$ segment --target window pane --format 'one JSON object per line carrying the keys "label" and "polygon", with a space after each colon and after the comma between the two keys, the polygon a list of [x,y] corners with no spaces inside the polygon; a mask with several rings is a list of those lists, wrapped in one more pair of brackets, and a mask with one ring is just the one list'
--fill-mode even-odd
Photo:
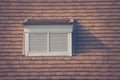
{"label": "window pane", "polygon": [[60,34],[53,33],[51,34],[50,35],[50,52],[67,52],[68,50],[68,34],[66,33],[62,33],[64,34],[60,33]]}
{"label": "window pane", "polygon": [[47,34],[37,33],[31,33],[29,37],[30,45],[29,49],[30,51],[31,52],[47,52]]}

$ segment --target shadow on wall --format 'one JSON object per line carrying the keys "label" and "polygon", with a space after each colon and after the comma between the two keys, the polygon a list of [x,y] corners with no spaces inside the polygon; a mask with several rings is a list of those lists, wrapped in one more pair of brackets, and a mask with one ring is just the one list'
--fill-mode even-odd
{"label": "shadow on wall", "polygon": [[73,48],[74,46],[73,52],[74,54],[78,54],[81,53],[81,54],[86,52],[93,51],[103,51],[112,50],[108,47],[107,46],[107,45],[103,43],[101,43],[103,42],[96,37],[98,36],[94,36],[93,33],[92,33],[86,29],[85,28],[85,27],[80,25],[79,23],[75,22],[74,25],[74,29],[73,33],[74,37],[73,38],[73,45],[74,43]]}

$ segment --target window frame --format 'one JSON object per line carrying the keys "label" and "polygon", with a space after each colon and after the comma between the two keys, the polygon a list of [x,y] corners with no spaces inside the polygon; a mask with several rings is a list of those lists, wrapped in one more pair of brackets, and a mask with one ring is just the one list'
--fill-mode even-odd
{"label": "window frame", "polygon": [[[49,25],[27,25],[29,26],[25,26],[24,31],[24,36],[25,34],[24,41],[25,45],[24,43],[25,48],[24,46],[25,49],[24,52],[25,56],[72,56],[72,25],[51,25],[53,26]],[[35,30],[33,31],[35,33],[39,32],[40,33],[47,33],[47,35],[50,35],[52,33],[60,33],[58,34],[63,33],[67,33],[68,38],[67,42],[68,42],[67,46],[68,45],[67,47],[68,51],[66,52],[49,52],[51,51],[43,52],[29,52],[29,37],[30,33],[32,33],[32,31],[28,30],[30,29],[26,29],[31,27],[32,28],[37,28],[35,29],[37,30],[33,29]],[[38,28],[42,29],[39,31]],[[49,40],[49,39],[47,39],[47,43]],[[50,47],[48,44],[47,47]],[[48,36],[46,37],[48,38]],[[58,27],[55,27],[56,26]]]}

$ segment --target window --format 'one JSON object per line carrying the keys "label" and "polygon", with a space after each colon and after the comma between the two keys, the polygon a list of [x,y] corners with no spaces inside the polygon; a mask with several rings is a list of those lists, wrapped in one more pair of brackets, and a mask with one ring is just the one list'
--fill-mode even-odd
{"label": "window", "polygon": [[72,56],[72,25],[25,25],[24,28],[25,26],[24,30],[25,40],[24,39],[25,43],[25,51],[24,51],[26,56]]}

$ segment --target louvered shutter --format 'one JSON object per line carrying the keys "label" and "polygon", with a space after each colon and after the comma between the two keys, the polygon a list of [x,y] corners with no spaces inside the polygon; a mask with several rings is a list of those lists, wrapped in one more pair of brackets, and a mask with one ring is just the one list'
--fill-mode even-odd
{"label": "louvered shutter", "polygon": [[66,33],[51,33],[50,36],[50,52],[67,52],[68,48],[68,34]]}
{"label": "louvered shutter", "polygon": [[47,34],[39,33],[31,33],[29,36],[29,51],[32,52],[47,52]]}

